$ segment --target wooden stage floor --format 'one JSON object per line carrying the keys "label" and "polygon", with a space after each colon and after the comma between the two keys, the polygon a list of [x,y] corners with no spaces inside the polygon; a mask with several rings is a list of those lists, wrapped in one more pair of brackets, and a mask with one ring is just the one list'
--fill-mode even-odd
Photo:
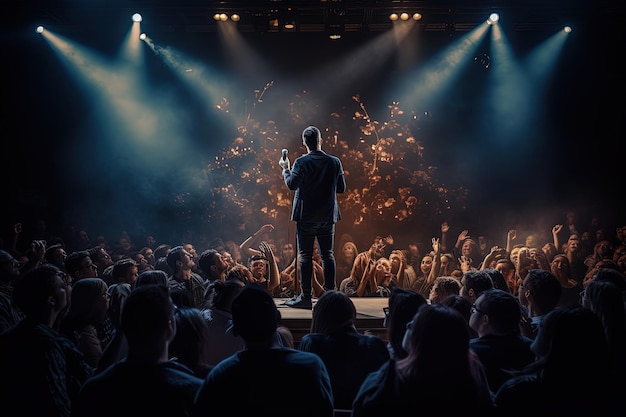
{"label": "wooden stage floor", "polygon": [[[357,329],[362,333],[374,334],[386,340],[386,329],[383,325],[384,317],[383,307],[388,307],[388,298],[376,297],[351,297],[354,303],[357,311]],[[281,314],[283,324],[289,328],[293,334],[296,345],[304,334],[309,333],[311,324],[312,314],[312,310],[293,308],[283,305],[289,298],[274,298],[279,311]],[[313,299],[313,306],[317,300]]]}

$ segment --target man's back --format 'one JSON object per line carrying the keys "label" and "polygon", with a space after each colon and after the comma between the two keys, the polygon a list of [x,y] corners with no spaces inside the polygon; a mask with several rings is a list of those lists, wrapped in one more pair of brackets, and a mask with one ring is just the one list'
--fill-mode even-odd
{"label": "man's back", "polygon": [[109,417],[113,415],[153,415],[184,416],[188,415],[193,403],[197,390],[203,381],[192,375],[190,370],[174,362],[153,363],[127,362],[121,361],[111,366],[104,371],[88,380],[84,385],[78,398],[74,401],[72,409],[72,416],[98,416]]}
{"label": "man's back", "polygon": [[494,335],[490,334],[470,340],[470,349],[477,354],[484,367],[490,387],[494,393],[511,376],[507,371],[522,369],[533,361],[535,357],[530,348],[533,339],[524,336],[511,334],[503,335]]}
{"label": "man's back", "polygon": [[353,401],[361,385],[369,373],[376,371],[384,363],[389,359],[389,352],[385,342],[377,336],[360,334],[355,330],[341,330],[331,336],[319,333],[311,333],[304,335],[299,345],[300,350],[317,354],[325,363],[331,379],[335,408],[344,409],[350,409]]}
{"label": "man's back", "polygon": [[296,190],[292,216],[292,220],[337,222],[340,218],[340,214],[336,194],[345,192],[346,185],[340,160],[322,151],[312,151],[296,159],[290,177],[286,180],[286,184],[290,190]]}
{"label": "man's back", "polygon": [[256,415],[274,413],[278,410],[290,411],[300,416],[333,416],[333,396],[328,373],[324,363],[317,355],[288,348],[246,350],[241,351],[224,360],[212,369],[198,392],[193,412],[194,416]]}

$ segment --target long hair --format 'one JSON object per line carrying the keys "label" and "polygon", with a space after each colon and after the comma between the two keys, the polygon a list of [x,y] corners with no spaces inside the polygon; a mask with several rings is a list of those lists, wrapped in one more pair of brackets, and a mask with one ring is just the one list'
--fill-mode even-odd
{"label": "long hair", "polygon": [[470,376],[471,372],[469,361],[469,342],[470,336],[467,324],[459,312],[450,307],[437,304],[427,304],[420,307],[407,327],[407,334],[404,346],[407,351],[407,356],[397,361],[397,368],[400,379],[406,382],[447,380],[453,374]]}
{"label": "long hair", "polygon": [[192,369],[199,377],[204,377],[209,368],[207,353],[207,347],[210,342],[207,323],[200,310],[194,307],[179,307],[174,315],[176,322],[176,333],[169,345],[169,356]]}
{"label": "long hair", "polygon": [[614,284],[610,281],[606,280],[591,279],[585,288],[585,296],[588,300],[590,310],[596,314],[600,319],[602,323],[609,348],[611,357],[615,364],[621,366],[623,370],[626,365],[626,315],[624,307],[624,300],[621,290]]}
{"label": "long hair", "polygon": [[[429,413],[440,411],[443,403],[447,409],[455,414],[461,411],[467,415],[486,415],[493,407],[492,398],[483,368],[478,358],[469,348],[470,335],[468,326],[461,314],[453,308],[439,304],[425,304],[420,308],[407,327],[407,333],[405,337],[405,348],[408,353],[406,357],[395,362],[396,380],[399,397],[408,397],[424,411]],[[450,395],[454,395],[454,401],[450,402]]]}
{"label": "long hair", "polygon": [[422,305],[427,304],[427,300],[421,295],[415,291],[402,289],[398,287],[394,287],[391,293],[388,301],[389,309],[389,313],[387,322],[388,330],[387,334],[390,346],[392,347],[394,357],[399,358],[405,357],[407,352],[402,348],[402,342],[407,324],[413,317],[418,310]]}
{"label": "long hair", "polygon": [[67,315],[61,322],[61,329],[64,333],[80,329],[89,324],[96,324],[103,321],[106,316],[101,316],[102,311],[97,309],[99,300],[107,291],[107,284],[102,278],[84,278],[75,282],[72,287],[70,308]]}
{"label": "long hair", "polygon": [[315,306],[312,311],[311,332],[314,333],[331,334],[338,330],[347,326],[353,326],[356,319],[356,309],[352,300],[344,292],[333,290],[327,290],[319,297]]}

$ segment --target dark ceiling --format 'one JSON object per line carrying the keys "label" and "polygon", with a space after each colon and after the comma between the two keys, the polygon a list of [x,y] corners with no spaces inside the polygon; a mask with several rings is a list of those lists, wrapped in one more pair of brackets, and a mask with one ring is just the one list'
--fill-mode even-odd
{"label": "dark ceiling", "polygon": [[241,32],[283,32],[281,24],[273,27],[272,23],[283,19],[289,9],[296,14],[297,32],[327,32],[330,20],[339,16],[343,18],[346,32],[374,32],[388,30],[392,24],[388,18],[391,12],[419,12],[424,16],[419,24],[425,31],[443,31],[452,27],[459,31],[470,30],[485,19],[491,11],[498,11],[507,16],[511,29],[521,31],[550,30],[581,18],[595,9],[609,15],[620,12],[620,2],[581,0],[500,0],[496,1],[442,0],[415,1],[389,0],[236,0],[226,1],[192,0],[36,0],[20,4],[27,18],[38,19],[41,24],[62,27],[64,31],[87,29],[96,20],[111,17],[117,18],[123,12],[130,14],[138,12],[149,18],[152,25],[160,30],[191,32],[215,32],[217,26],[212,16],[217,12],[238,13],[241,17],[238,27]]}

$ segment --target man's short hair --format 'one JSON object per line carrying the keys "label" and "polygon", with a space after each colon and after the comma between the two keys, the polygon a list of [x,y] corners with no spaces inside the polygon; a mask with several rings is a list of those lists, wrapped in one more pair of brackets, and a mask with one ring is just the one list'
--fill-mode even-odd
{"label": "man's short hair", "polygon": [[302,136],[307,147],[311,149],[316,149],[319,141],[321,137],[321,133],[317,127],[313,126],[309,126],[303,130]]}
{"label": "man's short hair", "polygon": [[160,342],[165,335],[169,325],[169,321],[173,318],[175,308],[171,299],[168,288],[164,285],[155,284],[157,285],[144,285],[134,288],[125,300],[121,315],[121,322],[123,331],[130,344],[137,343],[141,345]]}
{"label": "man's short hair", "polygon": [[233,331],[244,339],[245,341],[256,342],[266,341],[274,337],[280,317],[279,313],[274,300],[268,291],[263,287],[255,283],[249,283],[244,286],[239,293],[233,300],[231,308],[233,327]]}
{"label": "man's short hair", "polygon": [[198,266],[205,274],[210,274],[210,267],[217,264],[217,257],[220,256],[220,252],[215,249],[211,248],[206,250],[201,253],[198,259]]}
{"label": "man's short hair", "polygon": [[182,245],[177,245],[179,246],[172,247],[170,251],[166,256],[166,261],[173,274],[176,270],[176,262],[181,259],[181,254],[184,249]]}

